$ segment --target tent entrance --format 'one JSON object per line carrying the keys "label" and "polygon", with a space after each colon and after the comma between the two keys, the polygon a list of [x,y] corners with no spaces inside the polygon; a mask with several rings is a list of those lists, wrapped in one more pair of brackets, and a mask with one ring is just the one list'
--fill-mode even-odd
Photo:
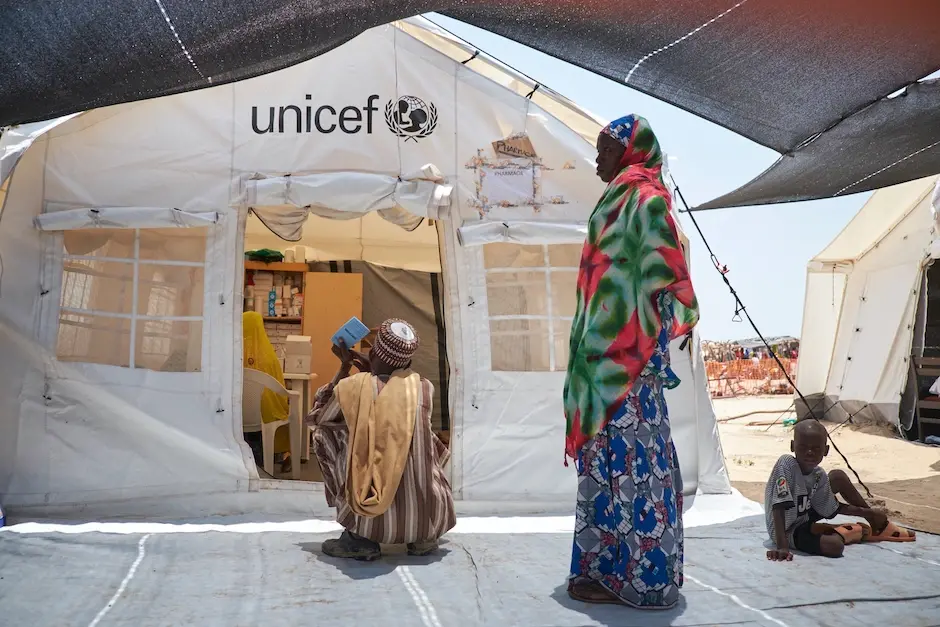
{"label": "tent entrance", "polygon": [[[245,229],[244,252],[265,248],[283,253],[284,261],[275,263],[245,261],[244,311],[256,311],[263,317],[264,333],[278,358],[273,374],[285,387],[300,390],[307,399],[301,415],[309,413],[317,389],[332,379],[340,363],[331,352],[331,336],[353,315],[373,329],[389,318],[401,318],[413,324],[422,342],[413,367],[435,385],[432,424],[446,444],[450,430],[449,367],[444,321],[444,290],[438,222],[426,219],[409,231],[372,212],[353,219],[332,219],[311,214],[303,224],[299,239],[289,242],[274,234],[256,214],[249,212]],[[291,455],[290,463],[281,463],[285,453],[290,453],[289,425],[279,427],[274,438],[276,457],[271,475],[264,471],[262,432],[248,431],[244,435],[256,461],[260,478],[322,481],[322,476],[314,455],[302,443],[301,456]],[[312,353],[305,358],[288,346],[287,337],[292,335],[310,337]],[[305,427],[300,437],[310,437]]]}
{"label": "tent entrance", "polygon": [[918,306],[913,335],[911,365],[906,389],[902,399],[899,420],[906,438],[914,440],[922,440],[930,435],[940,436],[940,373],[940,266],[932,261],[923,271],[919,293]]}
{"label": "tent entrance", "polygon": [[917,316],[923,319],[923,329],[914,329],[920,333],[915,336],[915,345],[918,338],[922,338],[921,350],[924,357],[940,358],[940,265],[932,263],[924,270],[922,288],[920,297],[923,310],[923,316]]}

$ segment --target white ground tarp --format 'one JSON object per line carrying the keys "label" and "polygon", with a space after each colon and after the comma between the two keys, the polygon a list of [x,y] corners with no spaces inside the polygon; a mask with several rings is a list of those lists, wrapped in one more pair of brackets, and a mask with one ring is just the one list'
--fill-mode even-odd
{"label": "white ground tarp", "polygon": [[[474,51],[419,18],[369,31],[328,54],[279,72],[234,84],[93,111],[0,139],[4,172],[15,166],[0,219],[0,350],[7,357],[0,362],[0,499],[6,507],[47,509],[97,503],[117,516],[128,507],[117,500],[236,494],[268,487],[291,490],[290,499],[315,498],[301,485],[261,481],[241,433],[241,331],[243,250],[287,247],[250,210],[307,248],[310,261],[354,260],[443,274],[450,377],[452,479],[457,496],[476,501],[569,502],[577,487],[574,471],[562,465],[564,426],[561,402],[568,300],[573,300],[576,253],[601,185],[595,178],[593,140],[601,123],[550,90],[535,86],[482,55],[466,63]],[[684,351],[674,346],[674,365],[684,384],[667,396],[687,491],[718,493],[730,491],[697,340]],[[516,337],[532,335],[531,368],[501,367],[497,362],[520,356],[492,354],[499,325],[517,326]],[[493,287],[493,277],[529,272],[545,278],[538,296],[525,292],[527,312],[495,312],[520,306]],[[497,157],[491,143],[524,132],[539,156],[534,160]],[[510,246],[511,260],[494,269],[494,246]],[[213,501],[213,513],[237,512],[240,500],[233,495],[228,507]],[[434,219],[433,229],[409,223],[415,218]]]}
{"label": "white ground tarp", "polygon": [[[208,627],[275,623],[346,627],[363,619],[362,599],[368,598],[371,621],[406,626],[518,625],[656,627],[732,626],[737,627],[796,627],[834,624],[833,607],[839,607],[839,623],[862,627],[935,625],[937,610],[936,590],[940,585],[940,538],[920,533],[915,544],[865,544],[850,546],[840,560],[796,556],[813,567],[814,586],[768,586],[781,576],[781,565],[761,558],[768,541],[761,506],[737,495],[701,495],[686,500],[685,582],[676,608],[654,613],[580,603],[569,599],[564,585],[569,572],[574,516],[515,517],[504,505],[502,517],[483,517],[475,504],[459,503],[457,526],[445,538],[438,554],[420,559],[391,551],[372,564],[323,556],[320,544],[339,533],[324,506],[299,519],[272,515],[270,491],[259,493],[253,516],[165,522],[116,522],[73,524],[22,523],[0,529],[0,572],[17,574],[0,578],[5,624],[132,625],[143,627],[190,624]],[[879,577],[860,577],[849,590],[844,584],[846,572],[876,572]]]}
{"label": "white ground tarp", "polygon": [[937,233],[930,201],[939,177],[930,177],[877,191],[833,241],[808,264],[801,346],[797,383],[816,414],[839,420],[854,412],[897,425],[899,404],[906,385],[918,304],[921,295],[923,270],[937,257],[934,243]]}

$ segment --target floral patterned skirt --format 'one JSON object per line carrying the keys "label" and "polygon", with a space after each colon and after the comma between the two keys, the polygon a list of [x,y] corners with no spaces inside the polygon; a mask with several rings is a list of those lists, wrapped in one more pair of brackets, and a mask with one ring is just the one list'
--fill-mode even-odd
{"label": "floral patterned skirt", "polygon": [[597,582],[626,604],[640,609],[666,609],[676,604],[683,581],[682,483],[678,460],[672,440],[661,378],[653,374],[639,379],[620,410],[602,431],[580,450],[577,462],[579,482],[570,580],[572,584]]}

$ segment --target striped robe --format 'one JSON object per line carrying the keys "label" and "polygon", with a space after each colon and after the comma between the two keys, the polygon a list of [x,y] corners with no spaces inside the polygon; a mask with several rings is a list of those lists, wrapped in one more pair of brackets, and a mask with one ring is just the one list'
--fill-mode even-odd
{"label": "striped robe", "polygon": [[[314,427],[313,450],[323,475],[327,503],[336,509],[336,520],[348,531],[381,544],[423,543],[436,541],[457,523],[451,487],[444,468],[449,458],[449,451],[432,431],[431,420],[433,386],[427,379],[421,378],[421,395],[410,452],[396,496],[389,509],[383,515],[373,518],[360,517],[354,514],[347,504],[345,486],[348,455],[348,428],[338,402],[329,385],[321,387],[317,392],[313,410],[306,421]],[[376,378],[378,390],[384,384]]]}

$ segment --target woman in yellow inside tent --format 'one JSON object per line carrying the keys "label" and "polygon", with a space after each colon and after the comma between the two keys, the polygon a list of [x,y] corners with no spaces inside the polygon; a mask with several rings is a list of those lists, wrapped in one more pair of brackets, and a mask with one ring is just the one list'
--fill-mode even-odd
{"label": "woman in yellow inside tent", "polygon": [[[243,366],[263,372],[276,379],[283,387],[285,382],[280,361],[265,331],[262,316],[254,311],[243,312]],[[262,421],[266,423],[288,419],[289,415],[288,397],[277,394],[269,390],[264,390],[261,405]],[[274,446],[275,454],[282,453],[286,455],[281,469],[282,472],[289,472],[289,430],[285,424],[276,431]]]}

